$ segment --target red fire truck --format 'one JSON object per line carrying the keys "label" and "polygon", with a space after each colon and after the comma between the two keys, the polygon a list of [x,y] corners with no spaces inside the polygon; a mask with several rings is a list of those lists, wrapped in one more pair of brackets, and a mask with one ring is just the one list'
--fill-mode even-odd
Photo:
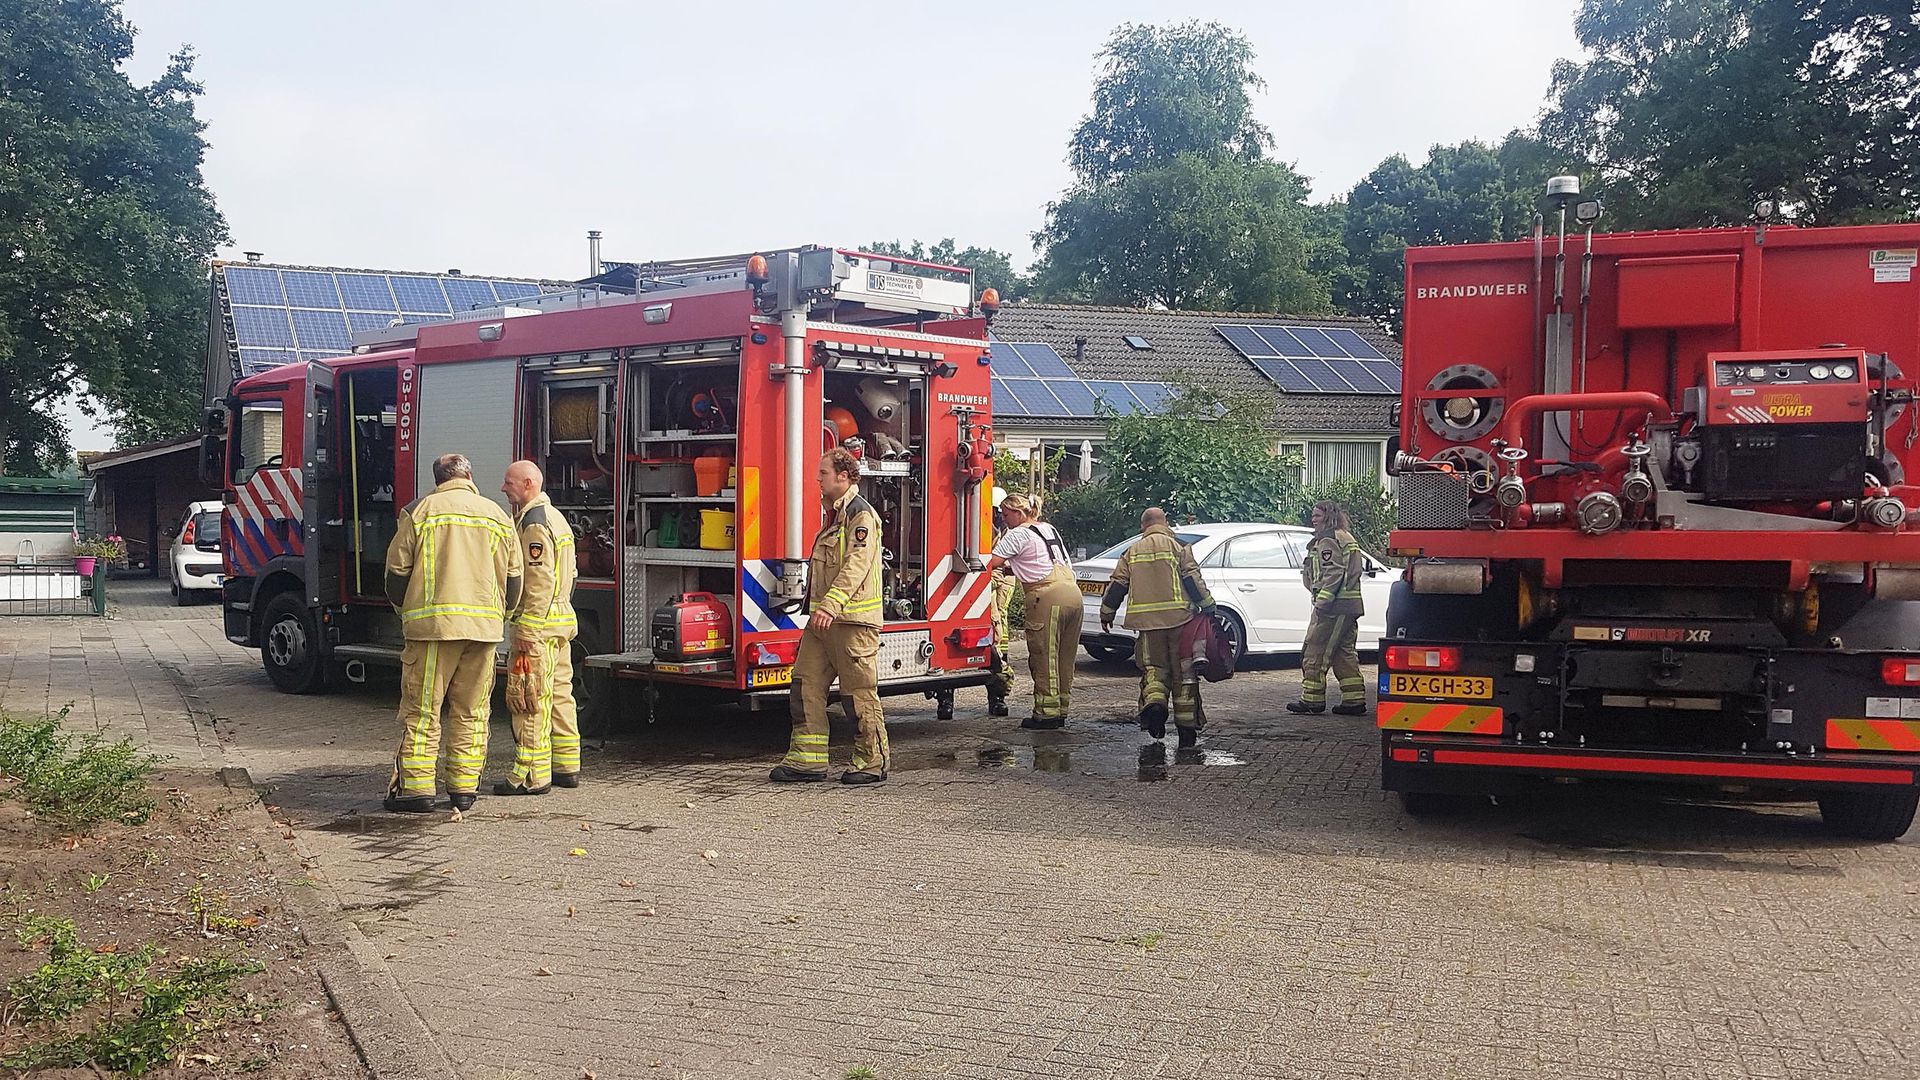
{"label": "red fire truck", "polygon": [[861,491],[883,517],[885,623],[879,660],[883,692],[928,692],[949,710],[954,689],[986,681],[990,650],[989,590],[980,555],[992,512],[982,494],[991,464],[987,323],[997,299],[987,290],[977,307],[968,270],[852,251],[813,247],[735,258],[650,266],[633,295],[559,294],[357,337],[355,355],[263,372],[242,380],[209,414],[206,458],[225,472],[225,631],[230,640],[258,649],[275,686],[294,694],[321,690],[337,675],[360,679],[368,662],[397,662],[401,626],[383,595],[383,562],[398,508],[431,489],[430,462],[448,451],[466,454],[481,492],[492,494],[508,462],[528,457],[544,468],[549,495],[578,535],[579,670],[707,690],[758,705],[785,693],[803,619],[806,561],[820,516],[815,464],[823,449],[846,445],[862,457]]}
{"label": "red fire truck", "polygon": [[1751,227],[1595,235],[1599,209],[1570,177],[1553,181],[1532,241],[1414,249],[1407,252],[1404,376],[1397,449],[1398,521],[1390,546],[1413,562],[1389,610],[1378,707],[1384,785],[1418,813],[1460,796],[1535,782],[1625,778],[1801,792],[1816,797],[1828,827],[1842,834],[1891,840],[1908,830],[1920,792],[1920,490],[1906,481],[1916,462],[1915,372],[1920,372],[1920,225],[1826,228],[1769,227],[1764,203]]}

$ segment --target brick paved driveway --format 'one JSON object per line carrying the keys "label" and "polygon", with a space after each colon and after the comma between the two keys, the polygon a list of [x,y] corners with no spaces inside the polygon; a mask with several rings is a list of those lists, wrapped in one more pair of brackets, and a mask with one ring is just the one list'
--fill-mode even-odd
{"label": "brick paved driveway", "polygon": [[[1597,788],[1545,804],[1416,823],[1376,790],[1374,733],[1358,721],[1283,715],[1298,672],[1261,669],[1209,690],[1210,730],[1199,753],[1152,747],[1128,723],[1131,677],[1082,661],[1072,730],[1034,734],[985,718],[979,690],[963,696],[958,720],[938,723],[925,703],[892,699],[895,779],[878,789],[772,788],[763,778],[784,747],[784,719],[727,712],[669,715],[588,751],[588,786],[528,801],[486,797],[466,820],[400,818],[376,812],[393,736],[392,681],[325,698],[276,695],[250,657],[220,641],[215,608],[184,618],[126,603],[120,621],[38,620],[76,628],[73,642],[14,633],[5,704],[34,700],[43,667],[33,640],[83,654],[89,678],[159,660],[178,670],[218,725],[213,757],[252,771],[438,1038],[465,1077],[837,1077],[866,1064],[880,1077],[1899,1077],[1920,1075],[1917,845],[1867,845],[1826,839],[1807,805],[1674,802]],[[511,741],[496,723],[490,784]]]}

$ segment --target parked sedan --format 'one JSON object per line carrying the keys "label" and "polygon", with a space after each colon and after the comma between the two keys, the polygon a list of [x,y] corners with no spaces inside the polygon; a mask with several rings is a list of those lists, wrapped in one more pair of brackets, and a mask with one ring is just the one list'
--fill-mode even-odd
{"label": "parked sedan", "polygon": [[[1267,523],[1224,523],[1180,526],[1174,534],[1191,548],[1219,608],[1227,614],[1237,655],[1296,653],[1301,651],[1311,613],[1311,598],[1301,581],[1301,570],[1312,529]],[[1086,606],[1081,643],[1095,659],[1118,660],[1131,655],[1133,634],[1122,627],[1125,605],[1111,632],[1102,633],[1099,623],[1100,601],[1115,565],[1136,538],[1130,538],[1073,567]],[[1373,650],[1384,633],[1388,594],[1402,573],[1369,557],[1362,589],[1366,611],[1359,624],[1359,648]]]}
{"label": "parked sedan", "polygon": [[173,531],[169,557],[169,572],[171,591],[177,604],[187,604],[196,591],[220,589],[223,567],[220,547],[222,504],[216,501],[192,502]]}

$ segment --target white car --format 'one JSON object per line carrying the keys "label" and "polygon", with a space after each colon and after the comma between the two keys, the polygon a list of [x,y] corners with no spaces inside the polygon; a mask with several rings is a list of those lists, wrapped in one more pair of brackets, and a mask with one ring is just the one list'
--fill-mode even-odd
{"label": "white car", "polygon": [[[1190,547],[1219,609],[1227,613],[1237,655],[1300,653],[1311,614],[1311,599],[1301,580],[1301,570],[1312,529],[1267,523],[1224,523],[1179,526],[1174,535]],[[1123,628],[1125,603],[1110,633],[1100,631],[1099,612],[1105,589],[1118,560],[1137,538],[1130,538],[1073,566],[1083,597],[1085,614],[1081,642],[1095,659],[1118,660],[1131,655],[1134,633]],[[1384,632],[1389,591],[1403,573],[1366,555],[1367,577],[1362,586],[1365,610],[1359,625],[1359,649],[1375,650]]]}
{"label": "white car", "polygon": [[169,570],[171,590],[177,604],[189,603],[195,591],[218,591],[222,583],[223,567],[220,543],[223,505],[216,501],[192,502],[173,531],[169,556]]}

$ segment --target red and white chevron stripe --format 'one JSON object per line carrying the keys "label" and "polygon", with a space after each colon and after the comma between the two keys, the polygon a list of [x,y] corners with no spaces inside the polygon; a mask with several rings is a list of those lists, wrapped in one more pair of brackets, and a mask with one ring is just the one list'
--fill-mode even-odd
{"label": "red and white chevron stripe", "polygon": [[991,605],[990,574],[963,569],[965,565],[950,554],[941,559],[928,578],[928,609],[931,621],[938,623],[956,619],[974,620],[985,616]]}

